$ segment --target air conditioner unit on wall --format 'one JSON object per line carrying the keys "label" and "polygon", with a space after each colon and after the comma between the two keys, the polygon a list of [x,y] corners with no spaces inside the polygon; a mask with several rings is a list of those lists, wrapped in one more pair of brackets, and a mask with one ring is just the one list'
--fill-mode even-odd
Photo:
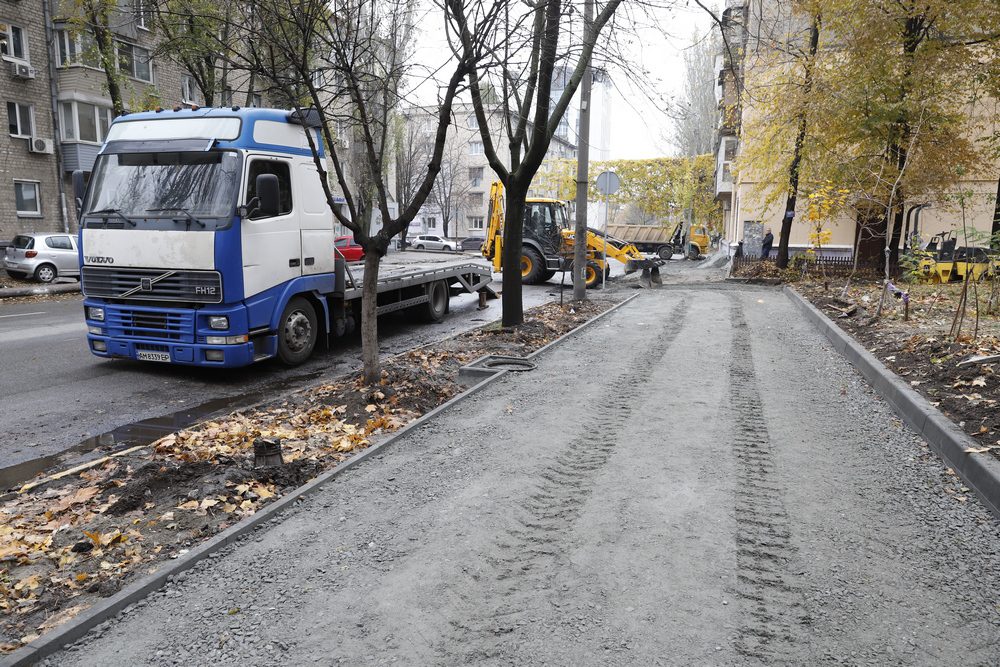
{"label": "air conditioner unit on wall", "polygon": [[29,65],[20,63],[11,63],[11,74],[16,78],[28,80],[29,79],[34,79],[36,75],[36,70]]}
{"label": "air conditioner unit on wall", "polygon": [[28,141],[29,152],[43,154],[54,154],[54,141],[51,139],[33,137]]}

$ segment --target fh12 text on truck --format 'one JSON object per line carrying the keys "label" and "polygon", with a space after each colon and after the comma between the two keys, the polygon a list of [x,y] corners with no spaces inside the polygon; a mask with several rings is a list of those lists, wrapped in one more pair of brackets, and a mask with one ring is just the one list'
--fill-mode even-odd
{"label": "fh12 text on truck", "polygon": [[[136,113],[115,119],[93,169],[85,194],[81,172],[74,173],[74,187],[79,209],[81,278],[90,351],[99,356],[202,366],[238,367],[275,356],[289,365],[303,362],[321,340],[350,331],[359,317],[363,267],[349,265],[335,253],[335,224],[305,132],[316,132],[313,114],[267,109],[233,108]],[[402,309],[434,322],[444,317],[452,294],[487,290],[492,274],[483,259],[406,251],[385,258],[377,283],[379,314]]]}

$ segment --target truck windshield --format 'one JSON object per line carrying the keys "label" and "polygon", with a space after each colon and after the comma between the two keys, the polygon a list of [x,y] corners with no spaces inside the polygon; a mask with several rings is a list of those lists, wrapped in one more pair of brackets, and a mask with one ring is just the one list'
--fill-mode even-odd
{"label": "truck windshield", "polygon": [[239,182],[240,162],[238,155],[231,151],[208,151],[204,152],[169,152],[109,154],[100,157],[92,173],[92,181],[83,215],[112,211],[136,222],[137,226],[152,226],[146,221],[172,218],[187,222],[191,217],[207,222],[210,229],[228,224],[234,210]]}

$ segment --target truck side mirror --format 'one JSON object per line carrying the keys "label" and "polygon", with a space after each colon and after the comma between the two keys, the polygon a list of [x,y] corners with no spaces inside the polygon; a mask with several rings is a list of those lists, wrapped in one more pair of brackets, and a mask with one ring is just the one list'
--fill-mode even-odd
{"label": "truck side mirror", "polygon": [[84,180],[84,174],[82,170],[75,170],[72,174],[72,179],[74,198],[78,219],[81,214],[86,188]]}
{"label": "truck side mirror", "polygon": [[278,177],[274,174],[259,174],[256,178],[256,194],[259,201],[257,213],[262,217],[268,217],[278,215],[279,211],[279,184]]}

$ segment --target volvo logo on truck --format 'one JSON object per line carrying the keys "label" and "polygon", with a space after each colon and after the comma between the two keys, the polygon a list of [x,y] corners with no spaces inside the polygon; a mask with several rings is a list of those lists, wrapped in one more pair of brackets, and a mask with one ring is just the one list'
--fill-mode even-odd
{"label": "volvo logo on truck", "polygon": [[98,256],[85,256],[85,262],[88,264],[114,264],[114,257]]}

